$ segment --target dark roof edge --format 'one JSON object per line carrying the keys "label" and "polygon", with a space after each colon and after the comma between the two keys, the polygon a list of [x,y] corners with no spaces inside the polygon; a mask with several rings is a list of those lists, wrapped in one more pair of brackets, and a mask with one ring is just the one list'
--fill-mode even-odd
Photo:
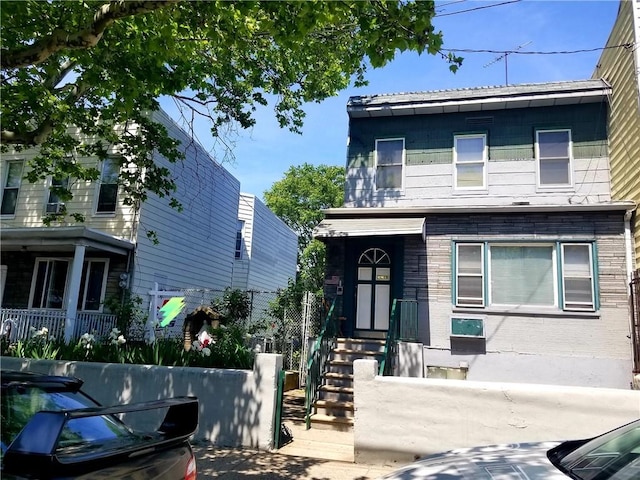
{"label": "dark roof edge", "polygon": [[350,207],[332,208],[323,210],[326,218],[376,217],[397,216],[409,217],[419,215],[450,214],[512,213],[552,213],[575,212],[628,211],[636,210],[636,204],[632,201],[615,202],[594,204],[534,205],[471,206],[435,207]]}
{"label": "dark roof edge", "polygon": [[467,103],[471,101],[479,102],[499,99],[506,102],[520,100],[524,97],[540,97],[551,96],[555,97],[570,96],[589,96],[597,93],[604,96],[611,91],[611,85],[603,79],[589,79],[585,80],[510,85],[506,86],[488,86],[445,90],[354,96],[350,97],[347,104],[347,111],[365,110],[369,108],[378,108],[383,105],[400,107],[405,106],[427,105],[435,103],[445,103],[452,105]]}

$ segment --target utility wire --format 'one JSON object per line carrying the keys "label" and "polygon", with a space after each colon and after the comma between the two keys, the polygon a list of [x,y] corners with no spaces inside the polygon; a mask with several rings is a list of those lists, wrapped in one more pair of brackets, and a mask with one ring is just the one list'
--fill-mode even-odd
{"label": "utility wire", "polygon": [[[519,2],[522,0],[511,0],[495,4],[481,6],[449,13],[438,13],[433,17],[441,17],[454,15],[485,9]],[[452,3],[458,3],[456,2],[451,2],[449,5]]]}
{"label": "utility wire", "polygon": [[615,45],[595,48],[587,49],[570,50],[560,51],[529,51],[507,50],[479,49],[465,49],[443,48],[440,51],[467,53],[481,53],[504,54],[533,55],[547,55],[570,54],[586,53],[618,48],[632,49],[634,47],[634,43],[626,43]]}

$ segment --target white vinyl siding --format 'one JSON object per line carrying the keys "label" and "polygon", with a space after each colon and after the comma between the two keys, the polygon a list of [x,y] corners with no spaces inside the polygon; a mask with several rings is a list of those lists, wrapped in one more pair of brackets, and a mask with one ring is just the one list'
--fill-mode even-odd
{"label": "white vinyl siding", "polygon": [[456,135],[454,138],[453,161],[454,165],[454,185],[456,190],[467,190],[480,189],[484,190],[486,187],[486,169],[487,156],[486,135]]}
{"label": "white vinyl siding", "polygon": [[[238,215],[239,181],[219,164],[162,111],[153,112],[152,119],[161,123],[167,128],[169,135],[180,143],[185,156],[184,160],[173,163],[158,154],[154,159],[157,165],[168,169],[178,188],[172,195],[183,205],[184,210],[180,212],[170,206],[168,198],[149,193],[148,199],[141,205],[139,221],[140,230],[137,236],[136,262],[132,285],[134,292],[144,298],[154,287],[154,282],[162,277],[166,289],[203,288],[222,290],[231,285],[233,268]],[[145,228],[155,232],[160,243],[154,244],[145,234]]]}
{"label": "white vinyl siding", "polygon": [[538,175],[537,178],[539,188],[546,188],[571,187],[573,183],[571,130],[538,130],[536,133],[536,155]]}
{"label": "white vinyl siding", "polygon": [[455,288],[453,301],[455,306],[480,307],[535,307],[554,308],[562,310],[578,310],[593,311],[597,308],[595,291],[593,244],[588,242],[582,243],[544,242],[528,244],[499,242],[475,243],[455,242]]}
{"label": "white vinyl siding", "polygon": [[376,189],[381,190],[398,189],[402,189],[403,183],[404,149],[404,139],[398,138],[396,139],[376,139],[375,144],[376,174]]}

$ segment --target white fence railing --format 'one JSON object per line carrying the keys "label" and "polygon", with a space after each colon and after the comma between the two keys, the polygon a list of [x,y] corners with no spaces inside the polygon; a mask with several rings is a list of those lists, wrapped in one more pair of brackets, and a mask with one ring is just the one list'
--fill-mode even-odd
{"label": "white fence railing", "polygon": [[[10,341],[24,340],[29,338],[31,326],[38,330],[44,327],[48,329],[49,338],[64,339],[66,310],[60,310],[2,309],[0,311],[0,324],[3,332],[9,332]],[[116,315],[90,312],[78,312],[76,319],[75,337],[87,332],[100,337],[106,336],[116,324]]]}

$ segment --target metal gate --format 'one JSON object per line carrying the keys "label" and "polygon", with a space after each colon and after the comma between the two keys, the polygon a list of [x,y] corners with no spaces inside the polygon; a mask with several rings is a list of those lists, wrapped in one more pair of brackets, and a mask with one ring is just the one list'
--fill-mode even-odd
{"label": "metal gate", "polygon": [[640,269],[639,269],[632,273],[632,279],[630,283],[630,305],[633,349],[634,365],[633,374],[640,373]]}

